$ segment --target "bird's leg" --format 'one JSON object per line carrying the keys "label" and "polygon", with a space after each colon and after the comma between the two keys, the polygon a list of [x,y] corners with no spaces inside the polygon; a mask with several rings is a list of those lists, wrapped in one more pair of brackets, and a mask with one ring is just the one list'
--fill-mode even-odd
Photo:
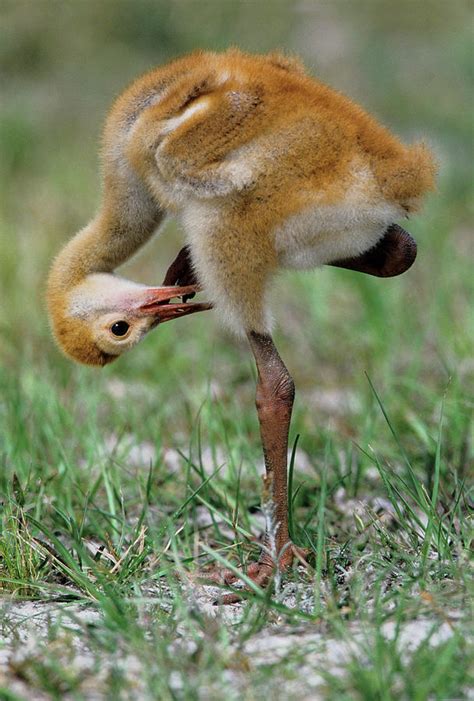
{"label": "bird's leg", "polygon": [[[289,540],[288,525],[287,466],[288,436],[295,391],[293,381],[269,335],[264,335],[253,332],[249,334],[250,345],[255,358],[258,374],[256,393],[256,404],[265,463],[266,476],[265,480],[271,492],[270,497],[273,503],[273,513],[275,544],[277,552],[281,552]],[[268,562],[269,554],[265,552],[262,556],[261,563]],[[265,537],[266,548],[269,543],[269,533]],[[282,557],[287,559],[291,556],[285,552]]]}
{"label": "bird's leg", "polygon": [[[288,503],[287,470],[288,437],[295,392],[293,380],[282,360],[270,336],[251,331],[248,337],[256,362],[258,374],[256,397],[256,403],[266,470],[265,482],[271,492],[270,496],[273,504],[271,517],[273,533],[265,533],[265,549],[257,565],[258,569],[263,572],[267,571],[271,573],[277,565],[282,571],[288,568],[296,555],[301,554],[290,540],[288,528]],[[269,551],[271,542],[276,551],[277,563]]]}
{"label": "bird's leg", "polygon": [[[269,489],[272,506],[264,542],[264,549],[258,562],[250,565],[246,574],[260,586],[265,586],[276,569],[284,571],[291,565],[295,557],[304,563],[307,552],[293,544],[290,538],[288,528],[288,503],[287,470],[288,437],[295,391],[292,378],[280,357],[270,335],[252,332],[247,335],[256,361],[258,376],[256,396],[256,403],[265,463],[265,487]],[[221,583],[231,583],[238,578],[231,572],[227,570],[210,578]],[[222,603],[233,603],[239,600],[238,594],[228,594],[221,599]]]}

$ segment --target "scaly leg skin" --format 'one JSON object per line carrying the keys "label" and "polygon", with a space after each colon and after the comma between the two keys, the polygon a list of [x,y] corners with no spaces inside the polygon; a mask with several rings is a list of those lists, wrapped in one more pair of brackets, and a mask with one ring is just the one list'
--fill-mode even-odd
{"label": "scaly leg skin", "polygon": [[[296,558],[305,564],[307,551],[294,545],[290,539],[288,527],[287,455],[288,451],[288,436],[294,397],[294,383],[277,350],[270,336],[252,332],[247,336],[256,361],[258,373],[256,400],[266,471],[265,484],[270,488],[274,511],[274,549],[278,555],[276,563],[269,551],[270,540],[268,532],[265,536],[265,547],[258,562],[248,566],[247,575],[257,584],[263,587],[267,585],[277,566],[281,572],[287,570]],[[229,570],[211,574],[209,579],[222,584],[230,584],[239,578]],[[227,594],[218,603],[230,604],[240,600],[238,594]]]}
{"label": "scaly leg skin", "polygon": [[[294,398],[294,383],[270,336],[252,332],[247,335],[256,362],[258,373],[256,400],[266,471],[265,483],[271,494],[271,499],[274,506],[274,549],[278,555],[276,563],[270,552],[270,540],[268,532],[265,536],[263,552],[258,562],[248,566],[247,575],[258,585],[263,587],[267,585],[277,566],[281,572],[287,570],[296,558],[305,564],[308,551],[297,547],[291,542],[288,531],[287,458],[289,429]],[[163,284],[166,286],[177,285],[181,286],[198,284],[193,270],[189,248],[184,246],[168,269]],[[222,584],[231,584],[239,578],[229,569],[201,575],[207,580]],[[223,596],[222,603],[231,603],[241,600],[237,593]],[[183,301],[195,295],[188,295]]]}

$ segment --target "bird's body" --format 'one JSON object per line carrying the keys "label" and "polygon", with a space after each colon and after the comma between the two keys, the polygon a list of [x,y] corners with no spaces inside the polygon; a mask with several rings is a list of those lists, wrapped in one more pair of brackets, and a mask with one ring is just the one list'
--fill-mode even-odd
{"label": "bird's body", "polygon": [[[138,341],[151,325],[139,329],[127,347],[105,346],[90,325],[113,320],[109,313],[121,310],[120,300],[133,298],[135,289],[112,272],[149,238],[169,212],[180,220],[186,236],[190,257],[189,270],[180,283],[198,282],[223,321],[249,338],[258,364],[263,395],[272,379],[262,380],[269,351],[270,318],[266,298],[269,281],[279,268],[306,269],[332,263],[382,276],[395,275],[410,267],[416,251],[408,234],[392,223],[416,210],[424,194],[433,187],[435,167],[429,150],[420,143],[407,148],[351,100],[307,75],[299,62],[276,54],[257,56],[231,50],[221,54],[197,52],[148,73],[133,83],[116,101],[107,120],[102,154],[104,179],[103,203],[97,217],[65,247],[55,262],[49,279],[48,300],[54,330],[63,350],[85,363],[102,364]],[[286,393],[283,404],[288,405],[292,390]],[[266,453],[268,470],[273,458]]]}

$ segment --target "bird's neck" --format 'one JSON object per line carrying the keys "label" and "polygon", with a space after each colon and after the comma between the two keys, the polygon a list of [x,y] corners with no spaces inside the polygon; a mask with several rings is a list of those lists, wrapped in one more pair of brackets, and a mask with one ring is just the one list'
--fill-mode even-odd
{"label": "bird's neck", "polygon": [[49,279],[49,289],[58,293],[63,293],[81,283],[88,275],[96,273],[112,273],[119,266],[127,260],[148,240],[160,221],[162,215],[155,212],[146,217],[138,217],[133,221],[128,217],[117,216],[117,211],[110,212],[102,210],[86,227],[77,233],[59,254],[54,262]]}

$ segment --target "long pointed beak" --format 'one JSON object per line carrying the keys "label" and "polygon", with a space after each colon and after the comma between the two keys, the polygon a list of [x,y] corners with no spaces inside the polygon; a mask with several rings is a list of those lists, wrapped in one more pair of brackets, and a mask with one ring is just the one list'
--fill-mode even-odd
{"label": "long pointed beak", "polygon": [[212,309],[211,303],[191,303],[187,302],[175,303],[169,303],[173,298],[184,297],[199,291],[198,285],[191,285],[189,286],[168,286],[152,288],[147,288],[136,307],[136,311],[141,314],[155,317],[155,322],[158,324],[197,312]]}

